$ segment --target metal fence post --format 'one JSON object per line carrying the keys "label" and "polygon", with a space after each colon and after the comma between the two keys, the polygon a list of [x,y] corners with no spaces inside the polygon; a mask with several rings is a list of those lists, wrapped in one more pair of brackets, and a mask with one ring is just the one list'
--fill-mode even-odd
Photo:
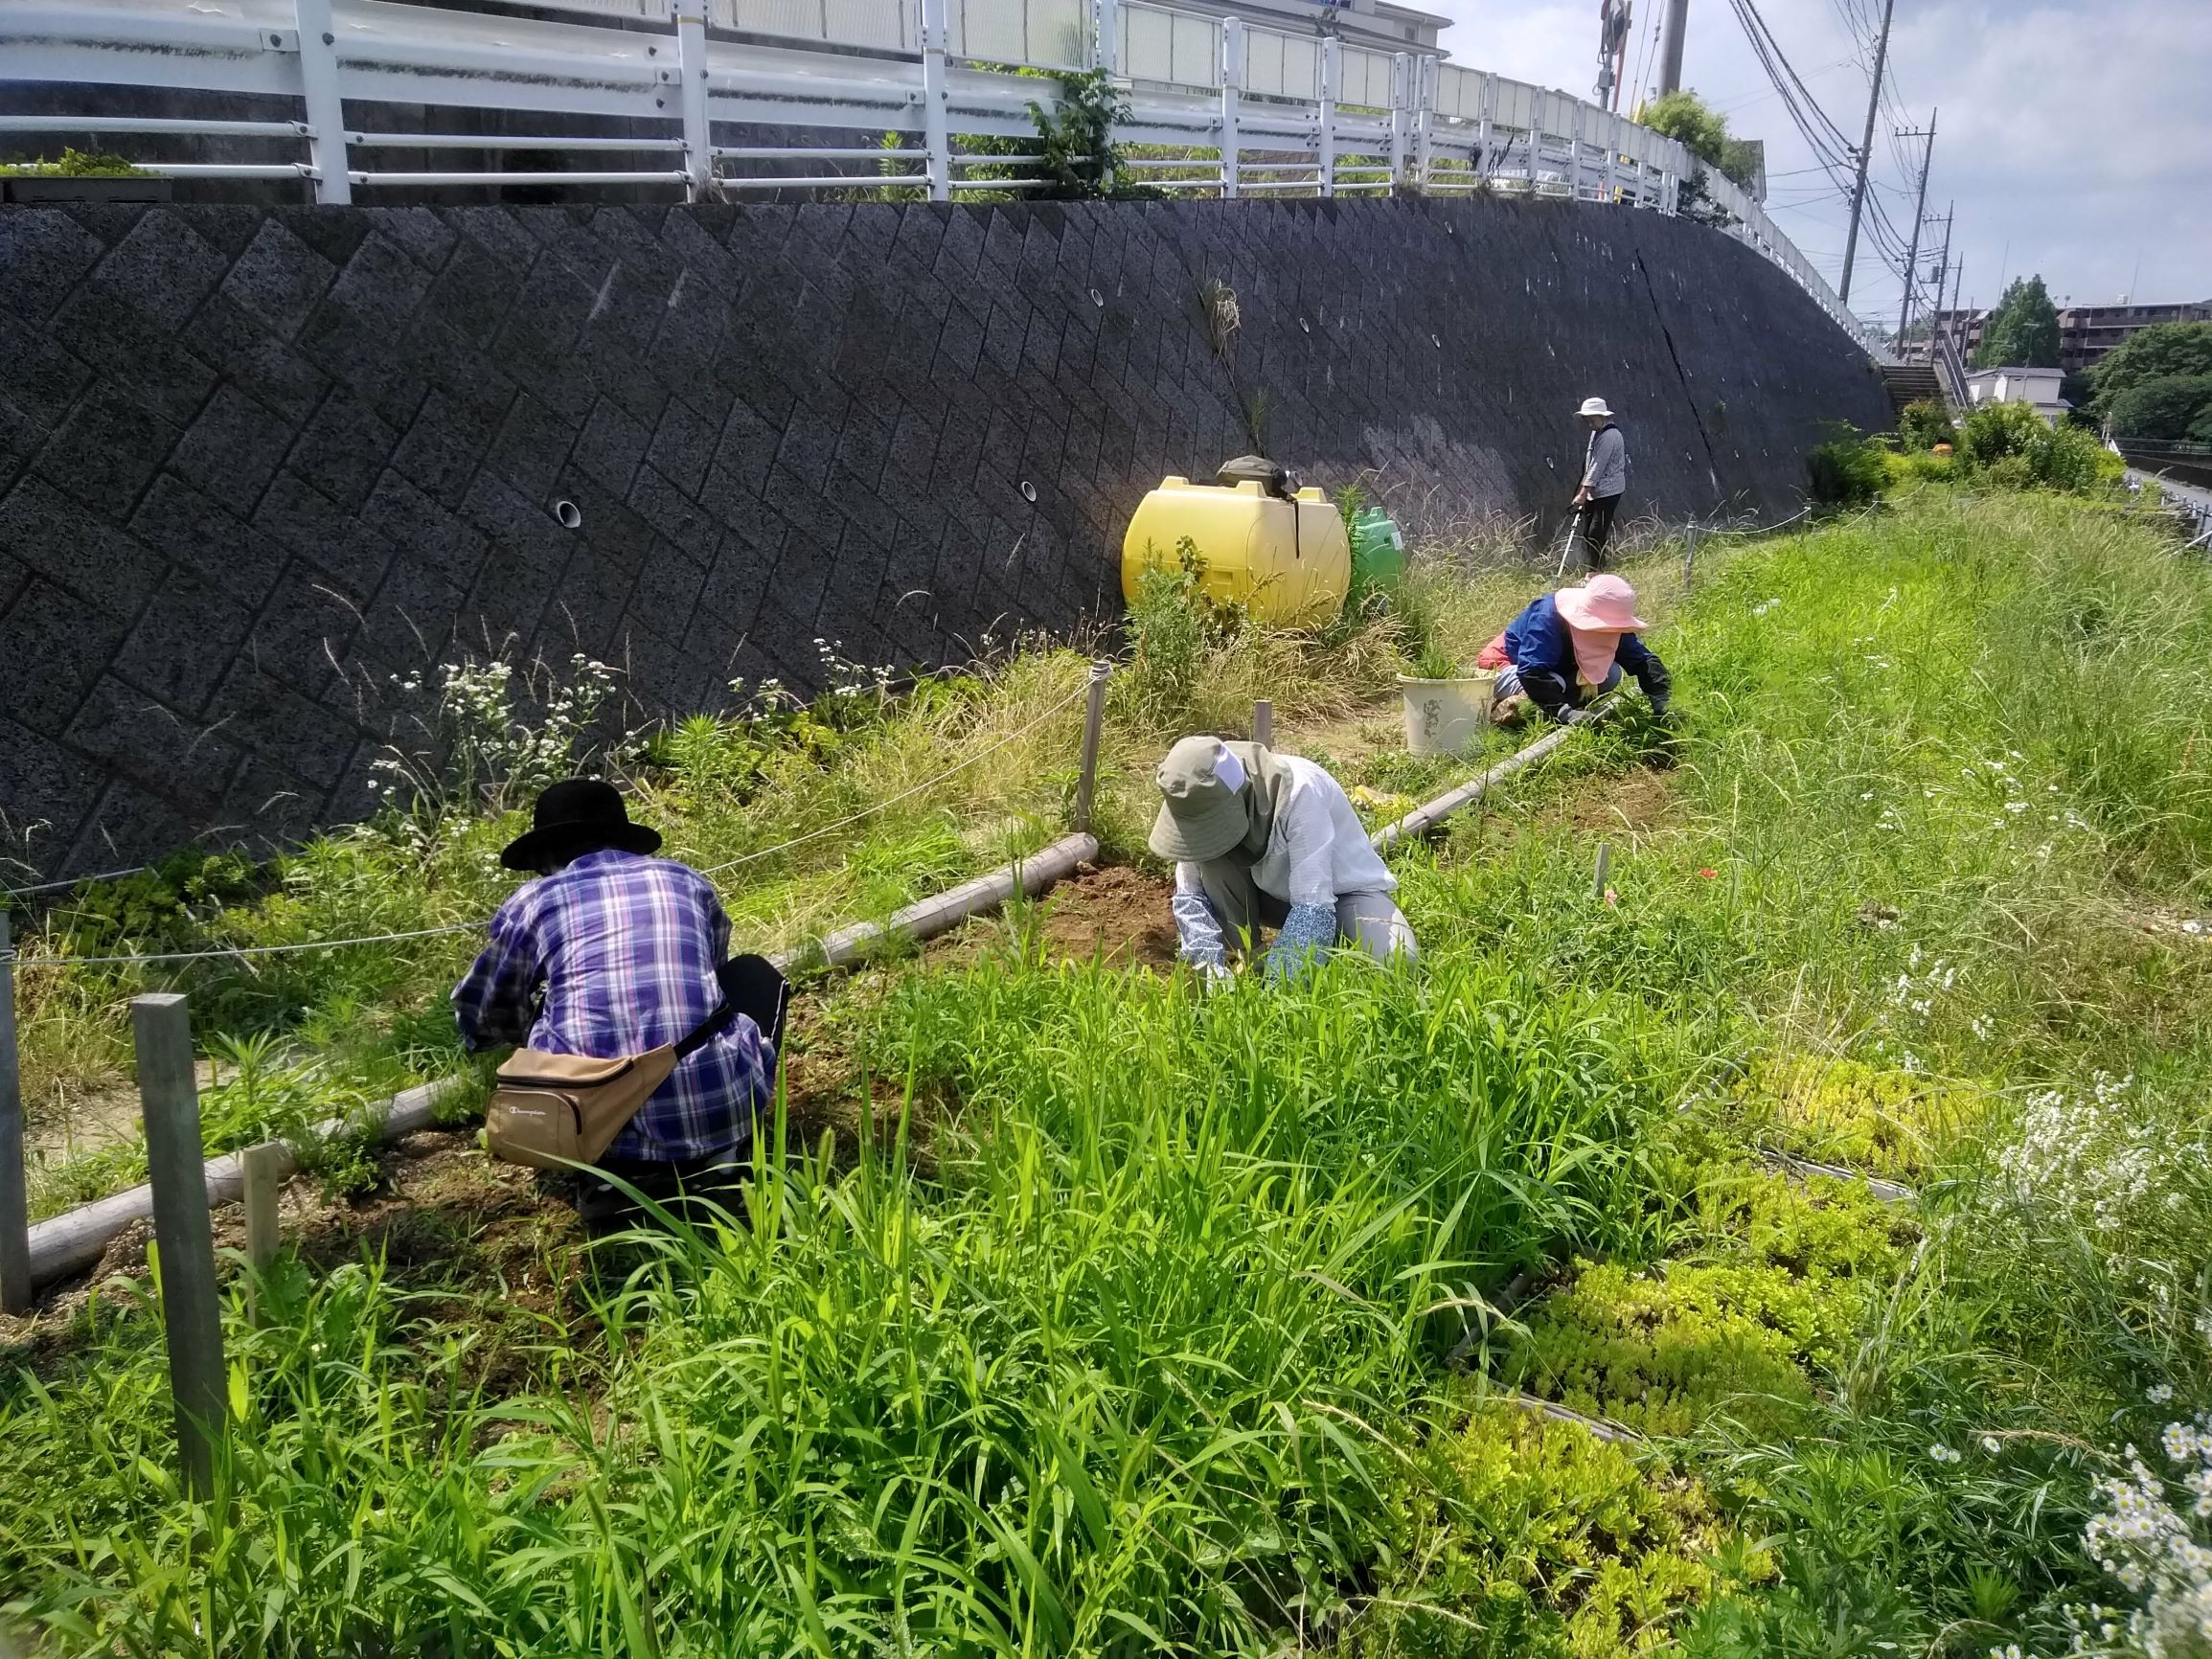
{"label": "metal fence post", "polygon": [[687,201],[696,203],[706,197],[715,170],[708,100],[708,52],[704,11],[695,0],[687,0],[674,16],[680,79],[679,101],[685,148]]}
{"label": "metal fence post", "polygon": [[1071,814],[1071,830],[1079,833],[1088,832],[1091,826],[1097,768],[1111,662],[1099,658],[1091,664],[1077,791]]}
{"label": "metal fence post", "polygon": [[1319,194],[1331,199],[1335,193],[1336,144],[1335,126],[1337,95],[1340,84],[1340,41],[1333,35],[1324,39],[1321,45],[1318,157]]}
{"label": "metal fence post", "polygon": [[1390,193],[1394,195],[1402,192],[1404,184],[1408,154],[1408,130],[1411,100],[1411,56],[1401,52],[1393,56],[1391,91]]}
{"label": "metal fence post", "polygon": [[921,0],[924,125],[929,181],[927,193],[931,201],[951,200],[952,160],[949,128],[946,56],[949,48],[947,0]]}
{"label": "metal fence post", "polygon": [[1579,100],[1573,105],[1574,111],[1571,135],[1569,140],[1571,156],[1569,181],[1570,199],[1579,201],[1583,198],[1585,163],[1584,150],[1585,108]]}
{"label": "metal fence post", "polygon": [[32,1305],[27,1215],[24,1125],[14,1011],[13,964],[10,912],[0,907],[0,1310],[11,1314],[28,1313]]}
{"label": "metal fence post", "polygon": [[1119,74],[1120,20],[1119,0],[1096,0],[1094,18],[1096,36],[1094,43],[1094,67],[1110,75]]}
{"label": "metal fence post", "polygon": [[1252,741],[1262,746],[1271,747],[1273,739],[1271,699],[1261,698],[1254,701],[1252,720]]}
{"label": "metal fence post", "polygon": [[1495,73],[1485,72],[1478,105],[1478,123],[1476,144],[1476,173],[1487,177],[1496,170],[1492,164],[1491,150],[1498,78]]}
{"label": "metal fence post", "polygon": [[225,1368],[187,999],[178,993],[151,993],[132,999],[132,1019],[159,1256],[160,1284],[182,1472],[193,1494],[203,1499],[213,1494],[215,1456],[227,1425]]}
{"label": "metal fence post", "polygon": [[1431,182],[1433,119],[1441,59],[1424,56],[1414,58],[1415,96],[1414,137],[1414,177],[1416,188],[1425,193]]}
{"label": "metal fence post", "polygon": [[310,131],[309,159],[315,170],[315,200],[321,204],[349,204],[352,200],[346,132],[336,57],[331,0],[294,0],[305,114]]}
{"label": "metal fence post", "polygon": [[1240,18],[1232,17],[1223,20],[1220,106],[1220,145],[1221,190],[1224,200],[1241,196],[1241,165],[1239,130],[1241,88],[1244,65],[1243,23]]}

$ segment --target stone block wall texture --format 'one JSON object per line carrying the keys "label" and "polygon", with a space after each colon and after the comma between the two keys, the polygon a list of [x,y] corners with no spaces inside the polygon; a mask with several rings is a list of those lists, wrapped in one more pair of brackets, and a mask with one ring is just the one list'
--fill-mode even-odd
{"label": "stone block wall texture", "polygon": [[[1594,391],[1619,410],[1632,450],[1631,511],[1664,516],[1795,511],[1806,452],[1829,419],[1886,426],[1887,404],[1864,357],[1780,272],[1715,232],[1645,213],[1552,203],[1375,201],[989,206],[270,208],[206,206],[0,209],[0,854],[46,877],[130,864],[200,837],[275,846],[365,809],[371,761],[422,711],[395,682],[466,652],[562,664],[580,650],[617,666],[643,713],[673,716],[728,705],[732,678],[819,684],[818,637],[867,664],[942,665],[1018,629],[1064,630],[1117,612],[1119,539],[1135,502],[1166,473],[1200,475],[1250,446],[1244,411],[1263,401],[1268,450],[1324,485],[1367,475],[1415,527],[1487,515],[1558,521],[1582,453],[1574,405]],[[1240,322],[1224,363],[1199,294],[1209,279],[1234,291]]]}

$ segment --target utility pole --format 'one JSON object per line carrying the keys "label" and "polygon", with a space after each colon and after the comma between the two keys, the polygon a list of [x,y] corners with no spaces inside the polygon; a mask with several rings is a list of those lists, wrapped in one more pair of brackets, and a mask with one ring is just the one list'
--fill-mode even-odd
{"label": "utility pole", "polygon": [[1951,310],[1957,346],[1963,361],[1965,357],[1968,339],[1968,320],[1961,309],[1964,258],[1962,253],[1951,272]]}
{"label": "utility pole", "polygon": [[1944,241],[1935,280],[1930,327],[1929,352],[1930,361],[1934,360],[1937,335],[1942,324],[1945,295],[1950,269],[1950,261],[1952,226],[1955,216],[1955,200],[1947,206]]}
{"label": "utility pole", "polygon": [[1862,144],[1859,148],[1839,297],[1848,306],[1857,245],[1867,188],[1872,140],[1879,110],[1881,93],[1886,67],[1886,56],[1895,0],[1884,0],[1882,22],[1879,37]]}
{"label": "utility pole", "polygon": [[1904,297],[1902,301],[1898,335],[1901,357],[1904,348],[1904,334],[1918,280],[1917,257],[1925,213],[1926,193],[1932,157],[1938,112],[1931,110],[1930,126],[1924,134],[1909,130],[1898,133],[1898,137],[1925,136],[1927,141],[1919,181],[1915,211],[1904,269]]}
{"label": "utility pole", "polygon": [[1662,97],[1680,89],[1688,0],[1665,0],[1659,57],[1658,95]]}

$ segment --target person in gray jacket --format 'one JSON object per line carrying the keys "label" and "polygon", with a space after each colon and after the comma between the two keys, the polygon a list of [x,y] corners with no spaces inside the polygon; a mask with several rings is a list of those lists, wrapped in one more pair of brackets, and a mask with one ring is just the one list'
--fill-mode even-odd
{"label": "person in gray jacket", "polygon": [[1264,927],[1278,931],[1264,959],[1268,979],[1290,978],[1339,945],[1354,946],[1380,962],[1414,961],[1419,951],[1412,930],[1395,901],[1396,879],[1380,858],[1343,788],[1319,764],[1254,743],[1194,735],[1175,743],[1156,772],[1162,804],[1149,841],[1152,851],[1176,866],[1172,910],[1178,932],[1180,957],[1210,984],[1227,980],[1229,954],[1254,953]]}
{"label": "person in gray jacket", "polygon": [[1629,467],[1624,435],[1612,421],[1612,413],[1603,398],[1593,397],[1585,399],[1579,411],[1588,432],[1585,468],[1573,503],[1576,518],[1573,535],[1581,543],[1584,567],[1592,572],[1602,571],[1615,514],[1627,485]]}

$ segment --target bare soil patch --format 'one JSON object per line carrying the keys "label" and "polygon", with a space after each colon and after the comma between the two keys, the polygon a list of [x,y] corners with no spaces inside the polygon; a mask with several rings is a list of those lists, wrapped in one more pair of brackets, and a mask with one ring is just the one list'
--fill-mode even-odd
{"label": "bare soil patch", "polygon": [[[1172,969],[1177,959],[1177,938],[1170,908],[1174,889],[1170,880],[1125,866],[1083,865],[1073,879],[1062,882],[1040,899],[1026,923],[1045,962],[1101,963],[1112,967],[1140,966],[1162,972]],[[1007,917],[981,918],[929,944],[924,960],[949,966],[965,966],[984,959],[1011,943]]]}
{"label": "bare soil patch", "polygon": [[1565,803],[1564,819],[1576,829],[1589,831],[1623,830],[1638,832],[1660,828],[1672,818],[1674,803],[1664,773],[1646,767],[1617,776],[1593,781],[1591,786],[1575,792]]}
{"label": "bare soil patch", "polygon": [[[571,1318],[582,1309],[569,1304],[561,1257],[583,1239],[569,1202],[531,1170],[493,1160],[479,1148],[474,1125],[419,1132],[379,1149],[376,1185],[358,1195],[326,1195],[313,1175],[295,1176],[279,1197],[282,1234],[318,1272],[369,1255],[380,1257],[399,1281],[433,1291],[440,1285],[497,1286],[502,1307],[518,1322]],[[145,1280],[150,1223],[141,1221],[120,1232],[89,1274],[49,1288],[32,1316],[0,1319],[0,1354],[37,1361],[70,1347],[94,1298],[115,1278]],[[242,1252],[245,1244],[242,1206],[230,1202],[213,1211],[215,1248]]]}

